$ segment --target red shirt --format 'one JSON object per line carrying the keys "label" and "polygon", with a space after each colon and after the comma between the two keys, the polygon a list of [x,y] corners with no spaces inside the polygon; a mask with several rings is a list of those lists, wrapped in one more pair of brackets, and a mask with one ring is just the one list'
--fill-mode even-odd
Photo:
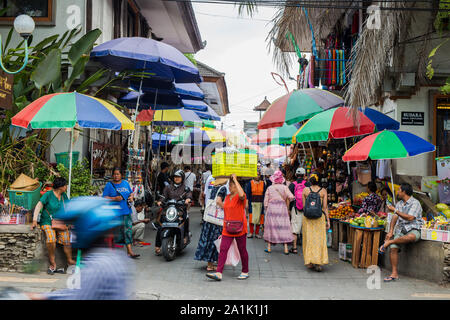
{"label": "red shirt", "polygon": [[[230,237],[239,237],[243,235],[247,234],[247,221],[245,213],[245,208],[246,198],[244,194],[244,200],[240,200],[238,194],[235,194],[231,200],[230,197],[232,195],[227,195],[224,202],[224,223],[222,235]],[[230,234],[226,232],[225,221],[243,221],[243,231],[238,234]]]}

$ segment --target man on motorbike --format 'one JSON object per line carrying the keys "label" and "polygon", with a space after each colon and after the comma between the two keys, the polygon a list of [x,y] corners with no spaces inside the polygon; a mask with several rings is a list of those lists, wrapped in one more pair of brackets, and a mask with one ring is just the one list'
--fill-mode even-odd
{"label": "man on motorbike", "polygon": [[[185,243],[187,242],[189,233],[189,220],[185,218],[187,218],[187,214],[190,204],[192,200],[192,193],[190,189],[184,185],[185,175],[183,170],[177,170],[172,177],[172,181],[173,181],[170,185],[165,187],[162,195],[165,200],[185,200],[186,208],[183,213],[182,219],[184,220],[184,228],[185,232],[184,235],[184,239]],[[155,246],[155,255],[161,255],[161,229],[159,227],[156,235]],[[162,210],[161,210],[158,215],[157,221],[159,225],[161,225],[160,218],[161,218]],[[160,199],[156,204],[160,207],[162,203]]]}

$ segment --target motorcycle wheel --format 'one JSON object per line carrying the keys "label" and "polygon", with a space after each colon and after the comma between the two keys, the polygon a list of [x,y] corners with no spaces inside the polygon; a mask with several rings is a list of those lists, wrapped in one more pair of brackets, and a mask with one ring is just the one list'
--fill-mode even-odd
{"label": "motorcycle wheel", "polygon": [[168,237],[170,238],[164,238],[162,241],[162,253],[166,261],[171,261],[175,259],[176,254],[176,250],[173,249],[173,244],[174,238],[172,237]]}

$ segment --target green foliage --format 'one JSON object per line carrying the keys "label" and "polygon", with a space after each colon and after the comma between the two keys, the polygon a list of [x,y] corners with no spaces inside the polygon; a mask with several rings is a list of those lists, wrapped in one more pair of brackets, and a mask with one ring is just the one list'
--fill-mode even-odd
{"label": "green foliage", "polygon": [[35,177],[35,169],[39,166],[44,166],[47,164],[42,160],[42,153],[50,144],[50,142],[46,141],[42,135],[34,135],[25,138],[15,139],[11,141],[0,145],[0,192],[4,194],[4,190],[22,173],[23,173],[31,177]]}
{"label": "green foliage", "polygon": [[[450,17],[450,0],[440,0],[439,3],[439,9],[445,9],[447,10],[442,10],[437,12],[436,18],[434,22],[434,26],[436,30],[440,33],[444,32],[446,30],[444,29],[450,30],[450,25],[449,21]],[[445,21],[446,20],[447,21],[447,25],[445,26],[444,20]]]}
{"label": "green foliage", "polygon": [[[449,39],[446,40],[442,42],[430,52],[429,57],[429,61],[428,61],[426,74],[429,79],[432,79],[434,75],[434,69],[432,66],[432,59],[436,53],[442,45],[449,41]],[[450,93],[450,77],[446,79],[446,83],[441,88],[441,92],[445,94],[446,94]]]}
{"label": "green foliage", "polygon": [[[82,162],[78,161],[75,166],[72,167],[71,193],[71,199],[79,196],[88,196],[93,194],[95,190],[91,183],[91,178],[88,160],[84,158]],[[62,164],[58,164],[57,169],[61,176],[62,177],[69,181],[69,169]]]}
{"label": "green foliage", "polygon": [[188,53],[183,54],[196,66],[197,66],[197,62],[195,58],[194,54]]}

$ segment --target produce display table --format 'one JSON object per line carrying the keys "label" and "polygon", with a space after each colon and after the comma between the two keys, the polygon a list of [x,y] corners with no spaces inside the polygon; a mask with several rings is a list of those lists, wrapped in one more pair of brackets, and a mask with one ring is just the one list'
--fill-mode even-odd
{"label": "produce display table", "polygon": [[355,268],[366,268],[372,265],[378,265],[378,251],[380,244],[380,237],[384,227],[373,228],[357,227],[350,224],[350,228],[354,233],[352,241],[352,266]]}
{"label": "produce display table", "polygon": [[339,223],[340,219],[330,218],[331,227],[332,231],[332,246],[331,244],[332,249],[337,251],[339,248]]}
{"label": "produce display table", "polygon": [[354,229],[350,228],[350,223],[340,220],[339,223],[339,237],[338,242],[341,243],[346,243],[351,244],[353,243]]}

